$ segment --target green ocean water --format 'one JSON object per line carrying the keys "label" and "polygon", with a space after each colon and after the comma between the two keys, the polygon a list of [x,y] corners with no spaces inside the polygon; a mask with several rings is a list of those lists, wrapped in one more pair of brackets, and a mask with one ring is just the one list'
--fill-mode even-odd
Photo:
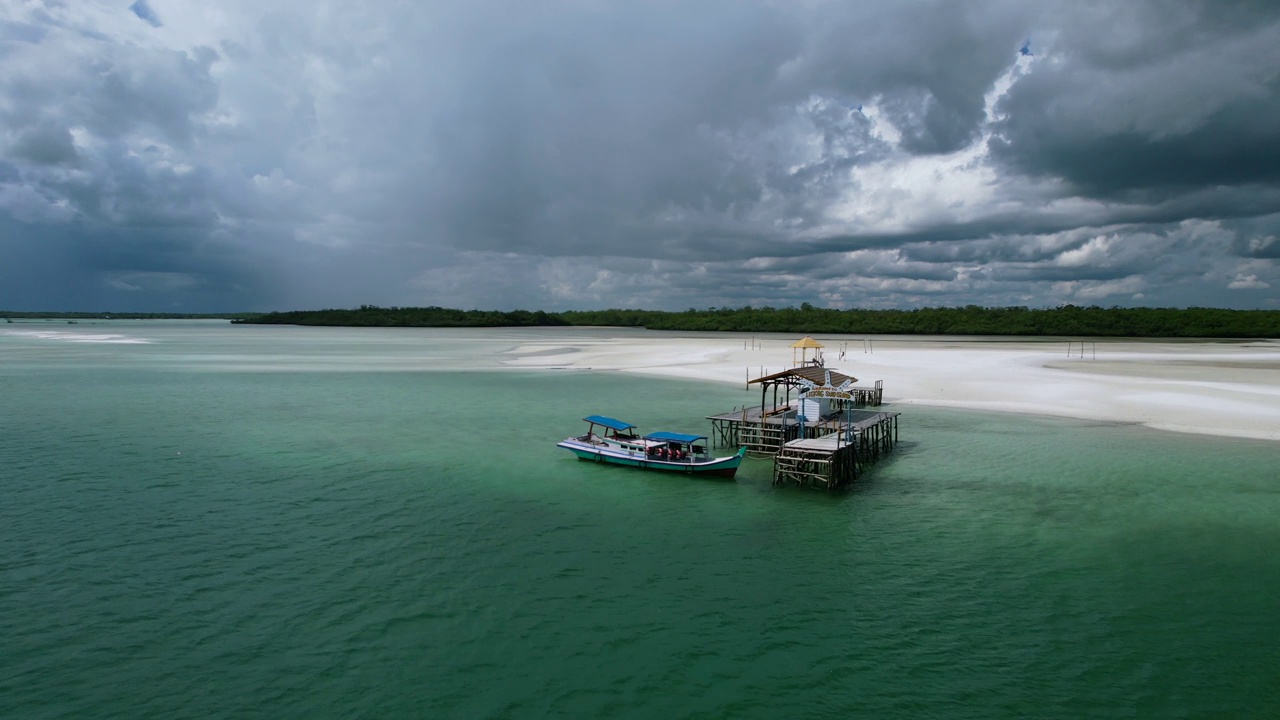
{"label": "green ocean water", "polygon": [[708,430],[704,417],[756,399],[738,387],[593,372],[494,370],[505,351],[542,331],[347,330],[124,322],[90,326],[0,325],[0,718],[675,717],[1280,717],[1280,445],[1156,432],[1138,427],[904,407],[899,449],[850,492],[834,494],[771,486],[769,461],[747,460],[735,481],[698,480],[581,463],[554,445],[592,412],[624,417],[645,429]]}

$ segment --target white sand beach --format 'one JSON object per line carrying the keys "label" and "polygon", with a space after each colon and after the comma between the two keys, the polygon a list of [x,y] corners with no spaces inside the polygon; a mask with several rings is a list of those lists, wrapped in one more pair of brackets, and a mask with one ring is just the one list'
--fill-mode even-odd
{"label": "white sand beach", "polygon": [[[856,377],[861,387],[883,380],[885,404],[945,406],[1140,424],[1161,430],[1275,440],[1280,440],[1280,341],[1161,341],[1101,339],[1074,343],[1068,357],[1068,340],[895,336],[870,339],[815,335],[823,345],[825,366]],[[610,370],[742,384],[749,378],[791,367],[796,336],[757,336],[753,350],[751,336],[706,334],[605,332],[567,343],[562,335],[545,344],[532,342],[515,349],[504,366]]]}

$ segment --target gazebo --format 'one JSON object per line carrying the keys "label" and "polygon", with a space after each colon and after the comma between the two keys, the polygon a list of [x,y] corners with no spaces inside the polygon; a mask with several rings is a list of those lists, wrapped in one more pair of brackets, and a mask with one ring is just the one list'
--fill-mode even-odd
{"label": "gazebo", "polygon": [[[804,366],[808,365],[823,366],[824,364],[821,351],[824,346],[810,336],[806,336],[790,346],[793,348],[793,366]],[[809,360],[808,355],[810,349],[813,349],[813,358]],[[796,356],[796,350],[800,350],[800,357],[798,362]]]}

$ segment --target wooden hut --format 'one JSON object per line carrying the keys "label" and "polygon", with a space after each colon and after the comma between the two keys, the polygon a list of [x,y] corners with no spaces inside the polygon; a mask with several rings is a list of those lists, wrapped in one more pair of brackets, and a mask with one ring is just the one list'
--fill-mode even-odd
{"label": "wooden hut", "polygon": [[816,437],[829,432],[847,422],[849,410],[870,405],[880,405],[883,392],[882,381],[877,381],[874,388],[854,387],[857,378],[819,366],[809,365],[763,376],[749,381],[761,387],[760,405],[709,417],[713,428],[713,441],[719,446],[745,445],[752,453],[772,454],[788,441],[801,437]]}

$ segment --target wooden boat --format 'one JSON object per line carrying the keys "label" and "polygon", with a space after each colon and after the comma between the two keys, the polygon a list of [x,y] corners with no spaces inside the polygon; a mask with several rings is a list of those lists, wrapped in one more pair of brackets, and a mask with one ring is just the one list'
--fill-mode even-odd
{"label": "wooden boat", "polygon": [[741,447],[735,455],[716,457],[710,456],[708,438],[704,436],[669,432],[657,432],[642,436],[635,433],[636,426],[616,419],[592,414],[583,420],[589,423],[588,433],[567,438],[556,445],[574,453],[579,459],[627,466],[650,470],[729,477],[734,477],[747,449]]}

